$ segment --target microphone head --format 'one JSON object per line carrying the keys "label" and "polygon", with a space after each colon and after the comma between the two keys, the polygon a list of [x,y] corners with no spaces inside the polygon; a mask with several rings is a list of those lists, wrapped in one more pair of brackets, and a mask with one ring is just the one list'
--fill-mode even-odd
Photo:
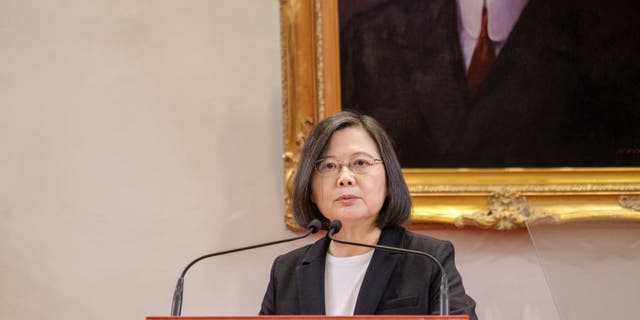
{"label": "microphone head", "polygon": [[335,234],[339,232],[341,230],[342,224],[340,220],[334,220],[330,222],[328,229],[330,234]]}
{"label": "microphone head", "polygon": [[311,221],[307,227],[307,230],[311,232],[311,234],[314,234],[318,232],[318,231],[322,229],[322,223],[317,219],[315,219]]}

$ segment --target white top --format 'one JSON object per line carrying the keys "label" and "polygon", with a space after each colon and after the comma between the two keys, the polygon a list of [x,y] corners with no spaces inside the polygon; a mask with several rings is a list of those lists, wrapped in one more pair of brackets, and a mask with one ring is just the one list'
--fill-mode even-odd
{"label": "white top", "polygon": [[[493,42],[497,57],[516,23],[528,0],[485,0],[486,2],[488,17],[488,31],[489,37]],[[482,25],[482,12],[484,0],[457,0],[458,16],[458,24],[459,36],[466,67],[468,69]]]}
{"label": "white top", "polygon": [[324,278],[325,290],[325,309],[326,315],[331,315],[348,316],[353,315],[356,302],[365,273],[375,250],[372,250],[362,255],[347,257],[336,257],[327,253],[325,267],[325,274]]}

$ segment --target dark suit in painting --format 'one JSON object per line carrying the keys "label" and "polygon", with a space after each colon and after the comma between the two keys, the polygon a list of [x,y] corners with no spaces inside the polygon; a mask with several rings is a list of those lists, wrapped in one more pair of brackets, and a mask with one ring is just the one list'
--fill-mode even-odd
{"label": "dark suit in painting", "polygon": [[459,41],[456,0],[409,1],[393,0],[354,16],[341,32],[341,61],[343,110],[353,110],[374,116],[394,139],[402,167],[479,167],[640,166],[640,22],[638,6],[634,1],[530,0],[524,9],[485,81],[475,96],[471,97],[467,88],[465,70]]}
{"label": "dark suit in painting", "polygon": [[[391,314],[414,315],[439,314],[439,287],[441,274],[437,266],[430,260],[424,257],[376,250],[368,267],[356,302],[354,315]],[[324,278],[325,262],[329,241],[326,237],[313,244],[298,249],[277,258],[273,264],[270,281],[262,305],[260,315],[325,315],[324,290]],[[443,265],[449,278],[451,314],[468,314],[472,320],[477,319],[475,312],[475,303],[465,292],[460,275],[455,266],[454,249],[450,242],[416,234],[399,227],[384,228],[378,244],[422,251],[428,253],[436,257]]]}

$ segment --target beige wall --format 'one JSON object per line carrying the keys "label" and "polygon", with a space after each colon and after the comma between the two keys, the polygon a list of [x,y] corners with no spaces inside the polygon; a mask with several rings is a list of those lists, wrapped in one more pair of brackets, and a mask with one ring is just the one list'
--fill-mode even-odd
{"label": "beige wall", "polygon": [[[168,315],[176,278],[188,261],[204,253],[290,236],[282,223],[281,94],[278,0],[211,1],[159,0],[28,1],[2,0],[0,10],[0,319],[142,319],[146,315]],[[524,230],[509,233],[448,229],[423,231],[453,241],[457,249],[457,260],[470,294],[477,300],[481,319],[558,319],[533,248]],[[257,313],[273,257],[296,246],[285,245],[208,261],[194,267],[187,276],[183,315],[249,315]],[[568,275],[602,257],[591,254],[585,262],[578,258],[569,261]],[[635,255],[610,260],[614,267],[638,261]],[[622,226],[633,245],[638,228]],[[584,232],[570,228],[558,237],[572,238],[572,232]],[[596,239],[607,241],[606,233]]]}

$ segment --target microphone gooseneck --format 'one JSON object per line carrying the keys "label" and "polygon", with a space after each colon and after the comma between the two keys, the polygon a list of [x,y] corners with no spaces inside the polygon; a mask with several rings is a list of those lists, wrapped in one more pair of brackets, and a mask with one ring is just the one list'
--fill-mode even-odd
{"label": "microphone gooseneck", "polygon": [[440,262],[433,256],[425,252],[401,248],[379,245],[374,245],[341,240],[334,237],[334,235],[340,231],[342,227],[342,222],[338,220],[334,220],[329,223],[327,237],[333,241],[343,244],[366,247],[388,251],[422,256],[430,259],[436,263],[442,274],[440,284],[440,316],[449,315],[449,310],[448,279],[444,268]]}
{"label": "microphone gooseneck", "polygon": [[258,248],[297,240],[305,238],[312,234],[316,233],[322,229],[322,223],[318,220],[314,218],[307,227],[307,232],[302,235],[290,238],[259,244],[213,253],[202,256],[194,260],[187,265],[182,272],[177,282],[172,301],[171,316],[180,316],[181,312],[183,296],[184,278],[187,272],[193,265],[201,260],[215,256],[222,255]]}

